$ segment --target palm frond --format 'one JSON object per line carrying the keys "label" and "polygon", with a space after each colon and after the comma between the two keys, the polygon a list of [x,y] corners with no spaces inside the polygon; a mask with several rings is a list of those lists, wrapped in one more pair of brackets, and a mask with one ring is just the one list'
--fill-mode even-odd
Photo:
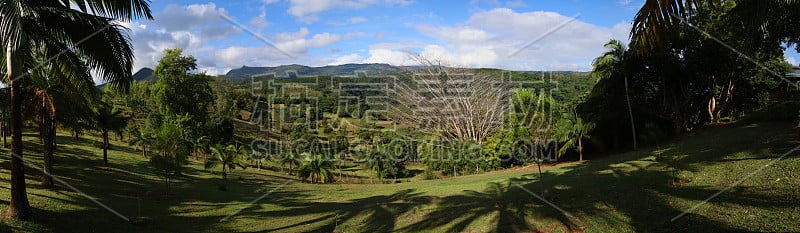
{"label": "palm frond", "polygon": [[663,48],[672,37],[677,36],[681,18],[686,18],[697,11],[704,4],[716,4],[721,0],[646,0],[644,4],[635,15],[630,35],[631,42],[631,46],[637,48],[636,51],[645,52],[651,51]]}
{"label": "palm frond", "polygon": [[73,4],[82,11],[88,13],[93,12],[99,15],[115,18],[126,19],[128,20],[138,18],[152,19],[153,17],[149,5],[150,1],[146,0],[125,0],[121,1],[97,0],[59,0],[63,6],[69,6]]}

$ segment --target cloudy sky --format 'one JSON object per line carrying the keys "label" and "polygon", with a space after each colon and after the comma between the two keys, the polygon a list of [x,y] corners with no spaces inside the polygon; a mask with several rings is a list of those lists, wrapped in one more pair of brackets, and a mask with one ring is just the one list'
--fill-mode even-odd
{"label": "cloudy sky", "polygon": [[[199,69],[210,74],[223,74],[231,69],[243,66],[273,66],[291,64],[318,66],[352,63],[386,63],[394,65],[414,65],[408,58],[411,53],[443,60],[455,66],[500,68],[515,70],[590,70],[590,61],[604,51],[602,45],[612,38],[627,41],[631,20],[643,0],[519,0],[511,1],[489,0],[456,1],[386,0],[246,0],[234,1],[154,0],[151,7],[155,18],[151,21],[138,21],[122,23],[130,29],[136,55],[135,71],[145,66],[153,68],[166,48],[181,48],[198,59]],[[795,53],[786,57],[793,63],[798,59]]]}

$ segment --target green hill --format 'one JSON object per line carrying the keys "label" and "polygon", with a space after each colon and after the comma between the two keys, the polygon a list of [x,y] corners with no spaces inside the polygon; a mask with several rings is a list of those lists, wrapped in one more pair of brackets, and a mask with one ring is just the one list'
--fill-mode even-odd
{"label": "green hill", "polygon": [[224,76],[234,79],[241,79],[248,78],[252,76],[260,76],[269,74],[273,74],[277,77],[290,78],[298,76],[332,76],[355,75],[356,71],[363,72],[369,75],[383,75],[396,73],[401,71],[401,68],[385,64],[350,64],[316,67],[311,67],[293,64],[295,65],[285,65],[274,67],[250,67],[244,66],[230,71]]}

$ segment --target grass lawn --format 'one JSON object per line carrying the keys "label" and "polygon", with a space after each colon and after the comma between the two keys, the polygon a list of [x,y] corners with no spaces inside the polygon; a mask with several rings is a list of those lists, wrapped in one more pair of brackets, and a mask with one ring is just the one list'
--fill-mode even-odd
{"label": "grass lawn", "polygon": [[[21,232],[247,232],[268,231],[291,232],[560,232],[580,231],[593,232],[669,232],[800,231],[800,150],[780,160],[775,159],[800,144],[792,123],[760,123],[749,125],[731,125],[705,129],[658,147],[581,162],[563,163],[546,169],[541,179],[535,167],[513,169],[476,175],[434,180],[406,179],[401,184],[307,184],[280,172],[264,169],[234,170],[229,176],[227,191],[219,191],[219,170],[205,171],[199,162],[192,162],[185,173],[166,194],[164,184],[136,149],[115,141],[109,156],[110,165],[104,167],[97,137],[88,136],[79,140],[63,135],[58,138],[59,146],[54,170],[59,178],[123,215],[137,220],[138,224],[131,224],[61,183],[55,190],[43,189],[39,184],[42,173],[30,166],[26,167],[29,196],[36,220],[28,222],[1,220],[0,231]],[[0,212],[8,207],[9,189],[8,152],[3,152],[0,180]],[[38,167],[41,160],[38,141],[32,132],[26,136],[26,161]],[[224,221],[220,220],[248,205],[252,201],[263,196],[258,202]],[[702,203],[692,212],[672,221],[675,216]],[[704,204],[704,200],[722,190],[727,190]],[[745,177],[749,177],[734,187],[725,189]]]}

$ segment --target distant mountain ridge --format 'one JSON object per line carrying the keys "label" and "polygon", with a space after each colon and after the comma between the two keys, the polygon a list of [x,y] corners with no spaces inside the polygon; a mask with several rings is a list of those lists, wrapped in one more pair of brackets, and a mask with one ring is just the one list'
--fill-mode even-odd
{"label": "distant mountain ridge", "polygon": [[154,74],[154,70],[150,68],[146,67],[145,67],[133,74],[132,79],[135,81],[147,81],[153,83],[157,80],[157,78]]}
{"label": "distant mountain ridge", "polygon": [[259,76],[273,74],[277,77],[288,78],[292,78],[295,76],[308,76],[329,75],[333,76],[354,75],[357,71],[366,73],[368,75],[382,75],[396,73],[404,70],[400,67],[393,66],[386,64],[374,64],[352,64],[334,65],[318,67],[312,67],[294,64],[290,65],[283,65],[275,67],[252,67],[244,66],[240,68],[233,69],[224,75],[232,79],[242,79],[254,76]]}
{"label": "distant mountain ridge", "polygon": [[[346,76],[357,75],[356,73],[368,75],[387,75],[394,74],[405,71],[424,68],[420,66],[394,66],[386,64],[376,63],[370,64],[353,64],[333,65],[318,67],[311,67],[297,64],[276,66],[277,67],[256,67],[242,66],[241,68],[233,69],[221,76],[236,80],[242,80],[253,76],[274,75],[279,78],[291,78],[309,76]],[[153,68],[145,67],[139,70],[132,75],[133,81],[146,81],[154,84],[158,78],[154,73]],[[574,71],[545,71],[545,73],[576,74],[588,74],[588,72]],[[517,71],[526,73],[537,72],[543,72],[541,71]],[[102,88],[106,84],[101,84],[97,86]]]}

